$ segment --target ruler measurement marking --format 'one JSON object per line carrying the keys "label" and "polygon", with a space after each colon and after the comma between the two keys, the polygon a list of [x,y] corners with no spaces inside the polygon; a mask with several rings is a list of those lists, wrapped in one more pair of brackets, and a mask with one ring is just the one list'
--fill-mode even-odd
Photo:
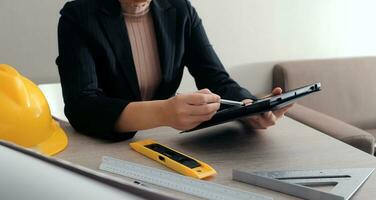
{"label": "ruler measurement marking", "polygon": [[[165,181],[156,181],[156,180],[146,176],[139,176],[138,174],[134,173],[127,173],[122,170],[116,169],[118,168],[113,168],[109,166],[107,166],[102,169],[109,169],[114,172],[118,172],[115,174],[122,174],[134,179],[140,179],[144,181],[145,182],[153,184],[158,185],[175,190],[175,188],[173,184],[169,182]],[[193,187],[185,186],[181,186],[180,189],[176,189],[177,190],[185,193],[192,194],[202,194],[199,196],[207,196],[208,198],[215,199],[229,199],[224,197],[223,196],[228,196],[232,195],[236,196],[237,195],[242,195],[234,191],[232,194],[227,193],[222,196],[220,196],[222,195],[215,195],[206,193],[199,189]],[[224,193],[222,192],[227,192],[229,191],[224,191],[216,188],[212,188],[218,191],[215,192]],[[244,196],[245,199],[248,196]]]}
{"label": "ruler measurement marking", "polygon": [[189,194],[203,198],[217,200],[239,199],[271,200],[270,198],[249,192],[247,192],[237,189],[230,188],[230,187],[200,180],[196,180],[192,178],[169,172],[160,170],[125,161],[104,156],[100,169],[116,174],[119,174],[130,178],[142,181],[146,183],[152,184],[174,190]]}

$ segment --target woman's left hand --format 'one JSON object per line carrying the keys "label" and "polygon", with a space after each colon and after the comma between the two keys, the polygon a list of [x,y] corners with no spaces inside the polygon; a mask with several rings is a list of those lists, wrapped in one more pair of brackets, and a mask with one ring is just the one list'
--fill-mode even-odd
{"label": "woman's left hand", "polygon": [[[262,114],[248,117],[241,119],[241,120],[245,125],[255,129],[266,129],[271,126],[275,125],[278,119],[282,118],[284,115],[292,105],[289,105],[278,110],[272,111],[267,112]],[[282,94],[282,89],[278,87],[273,89],[272,94],[273,96],[276,95]],[[252,100],[248,99],[243,100],[243,102],[247,105],[248,105],[252,104]]]}

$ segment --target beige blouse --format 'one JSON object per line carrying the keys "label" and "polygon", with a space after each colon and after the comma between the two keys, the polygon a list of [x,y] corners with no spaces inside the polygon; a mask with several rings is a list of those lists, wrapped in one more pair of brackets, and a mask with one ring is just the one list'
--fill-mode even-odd
{"label": "beige blouse", "polygon": [[[159,56],[158,49],[152,16],[149,10],[149,4],[142,9],[138,9],[137,13],[133,13],[125,12],[125,9],[123,9],[123,13],[128,33],[132,51],[133,57],[134,62],[137,74],[138,82],[140,88],[140,92],[142,100],[151,100],[153,96],[161,81],[161,72]],[[126,5],[122,5],[122,7]]]}

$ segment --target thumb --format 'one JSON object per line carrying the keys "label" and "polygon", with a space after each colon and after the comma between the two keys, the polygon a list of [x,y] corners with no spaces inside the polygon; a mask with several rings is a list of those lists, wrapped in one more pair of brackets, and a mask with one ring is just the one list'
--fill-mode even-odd
{"label": "thumb", "polygon": [[277,87],[273,89],[272,92],[273,95],[278,95],[282,94],[283,91],[282,90],[280,87]]}

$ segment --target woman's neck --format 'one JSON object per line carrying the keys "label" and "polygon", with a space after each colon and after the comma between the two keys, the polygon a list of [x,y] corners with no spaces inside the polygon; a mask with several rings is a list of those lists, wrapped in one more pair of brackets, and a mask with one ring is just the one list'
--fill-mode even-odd
{"label": "woman's neck", "polygon": [[151,0],[119,0],[119,1],[121,5],[122,11],[125,14],[123,15],[132,16],[138,17],[136,16],[142,16],[149,12]]}

